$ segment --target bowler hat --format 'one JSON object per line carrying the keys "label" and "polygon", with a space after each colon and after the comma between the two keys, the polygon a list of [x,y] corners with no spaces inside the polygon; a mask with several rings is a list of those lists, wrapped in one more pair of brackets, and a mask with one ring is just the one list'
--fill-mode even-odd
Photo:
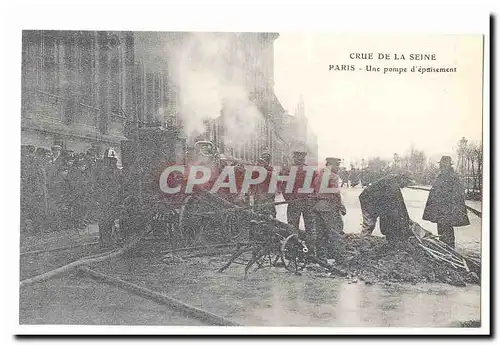
{"label": "bowler hat", "polygon": [[295,151],[291,154],[293,154],[293,156],[305,157],[307,154],[307,152],[301,151]]}

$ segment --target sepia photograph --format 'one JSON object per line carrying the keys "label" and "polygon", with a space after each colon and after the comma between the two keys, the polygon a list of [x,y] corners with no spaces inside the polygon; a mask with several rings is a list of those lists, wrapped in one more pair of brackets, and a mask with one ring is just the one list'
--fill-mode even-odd
{"label": "sepia photograph", "polygon": [[21,65],[20,138],[19,152],[20,180],[19,258],[19,311],[20,326],[208,326],[257,327],[341,329],[365,328],[390,330],[400,328],[480,331],[484,325],[484,285],[489,285],[489,257],[485,255],[484,196],[489,193],[489,163],[484,161],[485,89],[485,48],[490,38],[476,32],[455,34],[431,33],[316,31],[90,30],[23,29],[19,39]]}

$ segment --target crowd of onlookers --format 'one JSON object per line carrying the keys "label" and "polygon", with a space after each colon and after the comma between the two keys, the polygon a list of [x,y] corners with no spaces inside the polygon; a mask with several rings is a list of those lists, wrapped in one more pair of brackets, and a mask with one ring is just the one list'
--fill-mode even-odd
{"label": "crowd of onlookers", "polygon": [[[400,169],[387,166],[386,168],[374,169],[368,167],[361,169],[352,167],[349,171],[347,168],[340,168],[339,175],[342,181],[342,187],[354,187],[358,186],[365,187],[378,180],[390,174],[406,171],[405,169]],[[438,172],[437,170],[426,170],[422,172],[410,172],[415,182],[423,186],[431,185],[437,176]]]}
{"label": "crowd of onlookers", "polygon": [[66,230],[76,230],[84,228],[91,222],[97,219],[98,213],[97,207],[99,202],[99,183],[102,178],[102,170],[103,160],[98,157],[98,150],[93,147],[84,153],[77,153],[67,150],[63,150],[60,145],[55,145],[50,149],[25,145],[21,145],[21,230],[23,234],[32,235],[53,231]]}

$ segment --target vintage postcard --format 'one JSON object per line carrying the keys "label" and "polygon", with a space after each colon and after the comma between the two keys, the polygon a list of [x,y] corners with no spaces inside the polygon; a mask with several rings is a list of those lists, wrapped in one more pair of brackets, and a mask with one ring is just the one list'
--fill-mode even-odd
{"label": "vintage postcard", "polygon": [[[484,162],[485,70],[486,31],[456,34],[310,31],[178,31],[90,30],[85,28],[67,30],[23,29],[21,56],[20,239],[19,326],[144,326],[193,326],[193,332],[223,332],[237,333],[246,327],[273,327],[272,334],[314,327],[318,333],[352,333],[359,328],[384,329],[388,334],[397,329],[433,329],[432,333],[484,333],[489,298],[482,289],[489,284],[487,247],[483,196],[489,193],[489,162]],[[154,333],[185,333],[156,327]]]}

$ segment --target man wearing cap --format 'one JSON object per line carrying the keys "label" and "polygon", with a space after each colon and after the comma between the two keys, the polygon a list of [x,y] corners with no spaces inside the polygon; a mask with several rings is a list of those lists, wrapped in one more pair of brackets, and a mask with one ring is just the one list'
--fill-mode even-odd
{"label": "man wearing cap", "polygon": [[301,215],[303,216],[306,233],[309,237],[309,243],[315,243],[316,239],[314,227],[314,217],[312,211],[313,202],[311,201],[310,194],[302,193],[298,193],[298,189],[311,185],[315,175],[311,176],[311,181],[306,181],[306,176],[307,172],[305,168],[305,160],[307,153],[302,151],[294,151],[292,157],[292,162],[293,166],[297,167],[297,173],[294,181],[293,188],[291,193],[286,193],[287,181],[282,184],[283,196],[286,201],[290,201],[287,206],[287,223],[298,229]]}
{"label": "man wearing cap", "polygon": [[410,220],[401,190],[403,188],[411,184],[412,182],[407,173],[401,173],[399,174],[392,174],[382,178],[365,188],[359,197],[363,218],[362,231],[362,235],[371,235],[376,225],[377,218],[380,218],[380,229],[388,241],[393,242],[406,239],[409,235]]}
{"label": "man wearing cap", "polygon": [[[253,185],[250,191],[254,198],[254,204],[256,212],[263,214],[273,216],[271,217],[276,218],[276,209],[274,204],[275,198],[275,193],[269,193],[269,188],[270,182],[272,177],[273,169],[271,165],[271,155],[269,151],[263,151],[258,160],[258,165],[263,167],[266,169],[267,173],[265,180],[257,185]],[[258,177],[254,175],[254,179]]]}
{"label": "man wearing cap", "polygon": [[97,185],[97,181],[100,171],[102,168],[102,161],[99,157],[100,147],[94,144],[85,152],[85,159],[90,179],[89,186],[89,218],[96,219],[97,214],[98,210],[97,206],[98,194]]}
{"label": "man wearing cap", "polygon": [[48,178],[49,204],[50,222],[53,229],[64,230],[68,230],[69,221],[71,218],[71,212],[69,178],[68,174],[69,172],[69,166],[63,162],[63,158],[58,158],[56,162],[51,164],[50,169],[50,177]]}
{"label": "man wearing cap", "polygon": [[360,179],[359,170],[358,170],[353,166],[351,166],[351,171],[350,169],[349,176],[350,184],[352,188],[356,187],[360,182]]}
{"label": "man wearing cap", "polygon": [[92,196],[91,191],[92,184],[90,172],[85,153],[81,153],[76,156],[73,168],[69,170],[70,194],[70,200],[72,208],[72,221],[75,229],[80,229],[86,226],[88,221],[87,217],[89,216],[90,202]]}
{"label": "man wearing cap", "polygon": [[[313,212],[317,237],[316,247],[318,257],[325,260],[329,258],[341,259],[340,255],[342,254],[338,248],[341,244],[340,237],[343,233],[343,224],[342,215],[346,215],[346,210],[339,190],[340,180],[338,175],[341,159],[337,158],[329,157],[326,160],[326,167],[314,178],[313,185],[317,201],[313,208]],[[325,186],[323,180],[327,178],[328,183]],[[326,189],[333,189],[333,192]],[[324,175],[328,173],[328,178]]]}
{"label": "man wearing cap", "polygon": [[348,186],[349,188],[348,179],[349,173],[345,167],[343,168],[341,168],[339,172],[339,176],[341,180],[341,186],[339,187],[344,187],[345,184],[347,188]]}
{"label": "man wearing cap", "polygon": [[[243,180],[243,175],[241,175],[240,171],[235,164],[235,160],[233,157],[221,154],[220,160],[221,164],[221,171],[225,169],[232,170],[235,179],[235,183],[237,191],[236,193],[231,192],[231,187],[222,187],[218,189],[217,193],[227,200],[234,203],[239,201],[238,197],[241,190],[241,186],[240,179]],[[223,182],[226,183],[230,182],[230,178],[228,175]]]}
{"label": "man wearing cap", "polygon": [[58,144],[54,144],[51,148],[52,156],[52,162],[54,163],[60,159],[62,154],[62,146]]}
{"label": "man wearing cap", "polygon": [[440,171],[438,177],[432,185],[424,210],[423,219],[437,224],[438,235],[441,237],[439,239],[454,249],[455,243],[454,227],[466,226],[470,224],[465,203],[465,190],[460,181],[458,176],[452,167],[452,161],[450,156],[443,156],[439,162]]}
{"label": "man wearing cap", "polygon": [[240,162],[239,162],[235,159],[234,158],[232,165],[234,169],[235,175],[235,179],[237,191],[237,194],[234,200],[235,203],[243,204],[248,203],[247,196],[245,193],[242,193],[242,189],[245,179],[246,169],[244,165]]}

